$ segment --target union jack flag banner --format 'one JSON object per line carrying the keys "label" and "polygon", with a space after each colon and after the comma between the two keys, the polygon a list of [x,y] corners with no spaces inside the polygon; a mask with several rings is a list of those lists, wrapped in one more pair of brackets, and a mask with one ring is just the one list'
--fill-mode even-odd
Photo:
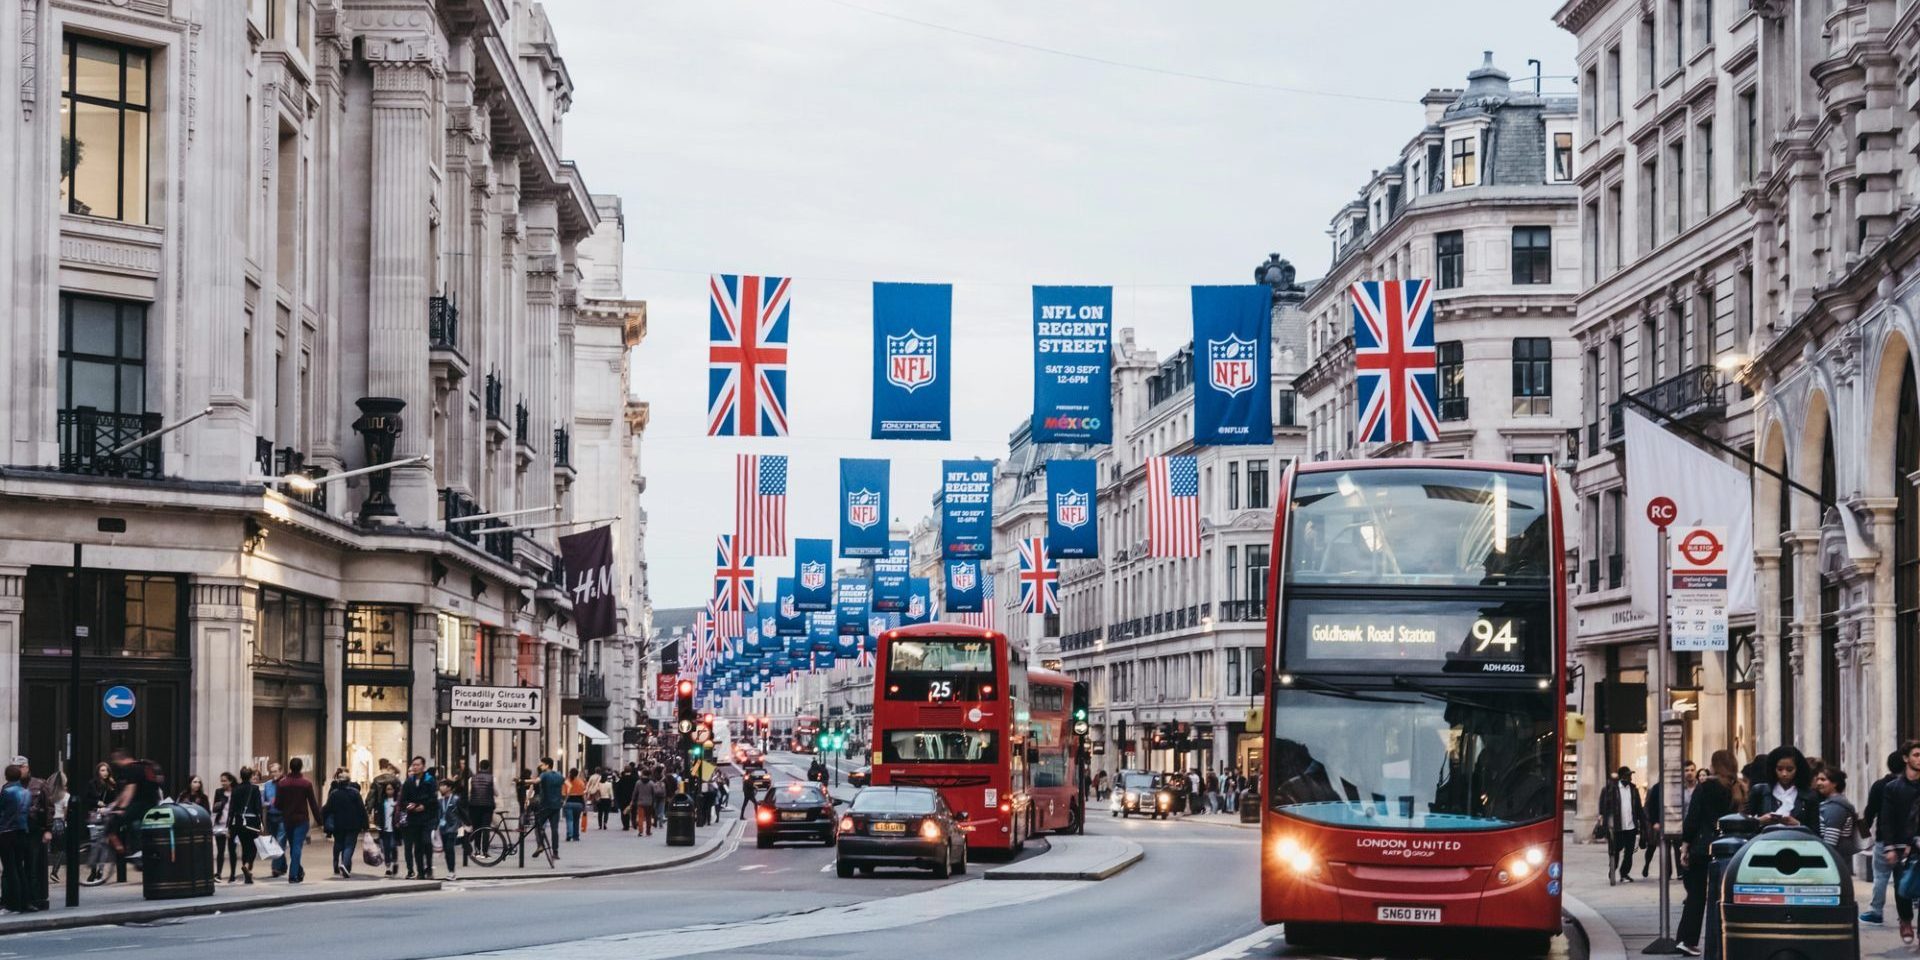
{"label": "union jack flag banner", "polygon": [[708,436],[788,436],[786,390],[790,278],[719,274],[710,278],[710,346]]}
{"label": "union jack flag banner", "polygon": [[722,534],[717,537],[714,595],[709,605],[713,614],[714,636],[723,639],[743,637],[746,618],[755,612],[753,557],[741,554],[732,535]]}
{"label": "union jack flag banner", "polygon": [[995,591],[995,575],[989,571],[982,576],[982,591],[983,599],[981,613],[958,613],[950,615],[951,621],[981,629],[998,629],[995,623],[998,605]]}
{"label": "union jack flag banner", "polygon": [[1036,614],[1058,613],[1058,594],[1057,589],[1059,574],[1058,562],[1046,557],[1044,536],[1018,540],[1021,608],[1024,613]]}
{"label": "union jack flag banner", "polygon": [[1392,443],[1435,440],[1438,436],[1437,359],[1432,305],[1432,280],[1359,281],[1349,288],[1353,309],[1359,436],[1364,443]]}
{"label": "union jack flag banner", "polygon": [[736,458],[736,512],[735,537],[743,554],[753,557],[783,557],[787,555],[785,526],[788,486],[788,458],[783,455],[741,454]]}
{"label": "union jack flag banner", "polygon": [[1201,556],[1201,529],[1198,496],[1197,458],[1191,455],[1150,457],[1147,464],[1148,555],[1155,558],[1196,557]]}

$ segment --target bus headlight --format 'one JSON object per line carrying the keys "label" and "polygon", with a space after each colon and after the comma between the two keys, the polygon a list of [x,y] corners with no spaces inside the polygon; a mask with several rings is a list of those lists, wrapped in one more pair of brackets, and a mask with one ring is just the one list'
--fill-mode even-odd
{"label": "bus headlight", "polygon": [[1275,851],[1277,858],[1296,874],[1308,874],[1314,872],[1315,860],[1311,853],[1303,848],[1291,837],[1283,837],[1278,841]]}
{"label": "bus headlight", "polygon": [[1546,851],[1535,845],[1511,857],[1503,865],[1496,878],[1500,883],[1523,882],[1538,872],[1546,862]]}

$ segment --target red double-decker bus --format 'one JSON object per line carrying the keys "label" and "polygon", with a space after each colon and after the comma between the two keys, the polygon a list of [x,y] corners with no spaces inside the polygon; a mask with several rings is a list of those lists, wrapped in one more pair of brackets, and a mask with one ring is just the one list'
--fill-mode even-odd
{"label": "red double-decker bus", "polygon": [[1506,940],[1522,951],[1544,953],[1561,925],[1561,800],[1557,774],[1565,719],[1565,602],[1560,511],[1551,467],[1454,461],[1378,460],[1303,464],[1287,471],[1275,532],[1268,604],[1261,913],[1264,923],[1284,923],[1288,942],[1322,946],[1344,927],[1456,928]]}
{"label": "red double-decker bus", "polygon": [[1069,833],[1084,833],[1086,785],[1082,767],[1078,736],[1073,733],[1071,719],[1073,680],[1066,675],[1039,667],[1027,670],[1027,697],[1029,720],[1027,726],[1030,785],[1032,830]]}
{"label": "red double-decker bus", "polygon": [[876,785],[908,785],[938,788],[955,813],[965,813],[968,849],[1019,852],[1034,830],[1027,730],[1027,671],[1023,662],[1009,655],[1009,641],[1001,633],[948,623],[930,623],[890,630],[880,636],[875,666],[871,782]]}

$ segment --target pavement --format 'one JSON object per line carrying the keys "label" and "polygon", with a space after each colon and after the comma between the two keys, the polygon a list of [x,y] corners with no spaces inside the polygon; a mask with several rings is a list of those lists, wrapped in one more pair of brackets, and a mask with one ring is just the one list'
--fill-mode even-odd
{"label": "pavement", "polygon": [[[1647,879],[1640,879],[1636,864],[1633,883],[1607,886],[1607,855],[1603,843],[1567,844],[1564,850],[1568,888],[1562,900],[1569,917],[1579,925],[1588,942],[1589,960],[1624,960],[1628,957],[1641,957],[1643,949],[1660,935],[1658,862],[1653,863]],[[1913,958],[1917,953],[1900,942],[1891,902],[1887,903],[1887,925],[1861,924],[1861,958]],[[1670,883],[1671,923],[1677,928],[1684,893],[1677,874]],[[1871,897],[1871,883],[1856,880],[1855,893],[1862,910]]]}
{"label": "pavement", "polygon": [[[263,863],[256,870],[256,884],[218,883],[212,896],[175,900],[145,900],[138,870],[128,871],[128,882],[81,888],[78,908],[64,907],[64,878],[51,889],[53,908],[44,912],[0,915],[0,935],[110,924],[143,924],[177,918],[442,890],[453,879],[443,874],[431,881],[386,877],[383,869],[357,864],[350,880],[333,876],[329,868],[331,842],[309,843],[303,855],[308,877],[303,884],[292,885],[283,877],[273,879]],[[741,823],[722,817],[715,826],[697,829],[694,846],[666,847],[663,829],[642,840],[630,832],[589,828],[578,842],[563,842],[559,861],[550,869],[543,858],[531,858],[524,869],[514,857],[491,869],[468,864],[458,873],[462,880],[550,879],[590,877],[668,869],[703,859],[740,835]],[[445,867],[436,854],[436,867]]]}
{"label": "pavement", "polygon": [[1091,835],[1057,835],[1046,838],[1050,850],[1044,857],[1026,858],[985,871],[984,877],[989,880],[1048,880],[1101,881],[1120,873],[1143,859],[1144,849],[1141,844],[1120,837]]}

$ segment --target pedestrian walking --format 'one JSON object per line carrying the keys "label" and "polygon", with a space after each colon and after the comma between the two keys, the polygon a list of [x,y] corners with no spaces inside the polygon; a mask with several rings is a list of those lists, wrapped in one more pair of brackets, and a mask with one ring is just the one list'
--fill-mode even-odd
{"label": "pedestrian walking", "polygon": [[201,778],[197,776],[191,776],[186,787],[175,799],[178,803],[195,805],[211,813],[211,801],[206,792]]}
{"label": "pedestrian walking", "polygon": [[28,865],[27,898],[29,908],[36,911],[50,909],[48,884],[49,872],[49,846],[52,840],[55,811],[55,789],[47,780],[33,776],[28,758],[18,754],[12,761],[21,769],[22,783],[29,795],[28,824],[24,840]]}
{"label": "pedestrian walking", "polygon": [[1639,791],[1632,781],[1633,769],[1621,765],[1614,780],[1601,794],[1599,806],[1600,825],[1605,832],[1609,859],[1609,886],[1622,882],[1632,882],[1631,870],[1634,847],[1645,823],[1645,812]]}
{"label": "pedestrian walking", "polygon": [[1868,908],[1860,917],[1865,922],[1880,924],[1884,922],[1885,895],[1893,873],[1892,865],[1886,860],[1884,847],[1876,838],[1876,822],[1883,804],[1883,792],[1889,784],[1902,778],[1906,765],[1904,755],[1898,750],[1894,750],[1887,757],[1887,774],[1869,786],[1866,803],[1858,827],[1859,836],[1872,841],[1871,863],[1872,893]]}
{"label": "pedestrian walking", "polygon": [[433,879],[432,834],[435,820],[434,813],[438,800],[434,779],[427,774],[425,757],[415,756],[410,763],[408,773],[400,788],[400,799],[404,813],[404,822],[400,827],[401,840],[404,844],[408,870],[408,879]]}
{"label": "pedestrian walking", "polygon": [[438,785],[437,815],[435,825],[449,880],[457,880],[455,853],[468,826],[464,813],[462,800],[455,790],[455,783],[444,779]]}
{"label": "pedestrian walking", "polygon": [[1745,812],[1770,824],[1781,823],[1817,831],[1820,822],[1819,799],[1812,790],[1812,771],[1805,757],[1796,747],[1782,745],[1769,753],[1766,769],[1774,775],[1771,783],[1757,783],[1748,796]]}
{"label": "pedestrian walking", "polygon": [[[1651,863],[1657,854],[1664,857],[1670,874],[1677,876],[1675,865],[1681,837],[1667,836],[1665,830],[1664,808],[1667,798],[1666,782],[1662,780],[1648,788],[1645,798],[1646,824],[1641,840],[1643,853],[1640,875],[1643,879],[1648,877]],[[1689,759],[1682,762],[1682,789],[1678,819],[1684,821],[1686,796],[1690,795],[1697,776],[1695,763]]]}
{"label": "pedestrian walking", "polygon": [[264,794],[258,782],[256,771],[250,767],[242,767],[230,797],[229,825],[237,841],[243,885],[253,884],[253,869],[257,855],[256,839],[265,829],[266,818]]}
{"label": "pedestrian walking", "polygon": [[1813,790],[1819,798],[1819,832],[1822,839],[1837,856],[1843,881],[1851,883],[1853,858],[1858,849],[1858,813],[1850,800],[1843,795],[1847,780],[1845,772],[1838,767],[1827,765],[1818,769],[1813,778]]}
{"label": "pedestrian walking", "polygon": [[497,807],[497,788],[490,759],[481,759],[478,765],[478,771],[471,777],[465,797],[467,810],[466,819],[469,829],[462,842],[463,863],[470,859],[473,832],[492,825]]}
{"label": "pedestrian walking", "polygon": [[[280,763],[270,760],[266,765],[264,778],[260,784],[267,816],[265,831],[279,841],[282,851],[286,849],[286,836],[282,816],[277,799],[278,784],[283,775]],[[271,859],[271,875],[278,878],[287,872],[287,860],[284,853]]]}
{"label": "pedestrian walking", "polygon": [[400,799],[400,783],[396,779],[382,784],[376,779],[381,794],[375,799],[373,823],[377,830],[388,877],[395,876],[399,868],[400,852],[398,848],[401,826],[405,821],[404,807]]}
{"label": "pedestrian walking", "polygon": [[621,829],[625,831],[633,828],[635,824],[632,812],[634,788],[639,779],[636,765],[630,762],[623,769],[613,785],[613,800],[621,819]]}
{"label": "pedestrian walking", "polygon": [[360,834],[369,827],[365,801],[345,766],[336,770],[321,812],[324,831],[332,841],[333,873],[343,879],[350,879]]}
{"label": "pedestrian walking", "polygon": [[656,777],[650,776],[643,778],[637,778],[632,790],[632,807],[630,815],[639,837],[650,837],[653,831],[655,821],[654,812],[661,790],[660,784]]}
{"label": "pedestrian walking", "polygon": [[1207,798],[1207,807],[1210,812],[1224,813],[1225,809],[1221,789],[1221,781],[1219,775],[1214,772],[1209,772],[1205,778],[1205,794]]}
{"label": "pedestrian walking", "polygon": [[584,819],[586,783],[581,777],[578,768],[570,768],[563,788],[564,796],[564,811],[566,822],[566,841],[577,842],[580,838],[580,832]]}
{"label": "pedestrian walking", "polygon": [[564,779],[555,768],[552,758],[543,757],[539,764],[540,772],[534,787],[534,800],[537,805],[535,825],[536,832],[544,828],[550,835],[550,848],[557,860],[559,856],[560,840],[560,820],[563,812],[564,798]]}
{"label": "pedestrian walking", "polygon": [[1716,837],[1719,819],[1741,808],[1746,802],[1746,787],[1739,774],[1738,763],[1731,751],[1723,749],[1711,754],[1708,775],[1699,780],[1688,801],[1682,828],[1683,851],[1681,858],[1683,872],[1684,898],[1681,918],[1676,934],[1680,950],[1689,955],[1699,955],[1698,945],[1704,922],[1710,866],[1710,847]]}
{"label": "pedestrian walking", "polygon": [[[1903,743],[1900,752],[1904,764],[1899,776],[1883,782],[1879,805],[1874,812],[1874,831],[1876,857],[1885,863],[1892,880],[1902,942],[1910,946],[1914,943],[1913,901],[1901,894],[1900,886],[1903,870],[1920,869],[1911,856],[1919,829],[1913,821],[1920,818],[1920,740]],[[1874,923],[1884,922],[1878,911],[1872,911],[1870,916],[1862,916],[1863,920]]]}
{"label": "pedestrian walking", "polygon": [[9,913],[25,913],[31,910],[28,876],[31,866],[27,848],[29,809],[32,799],[24,781],[24,773],[18,764],[9,764],[4,770],[5,784],[0,789],[0,910]]}
{"label": "pedestrian walking", "polygon": [[225,881],[233,881],[238,865],[237,847],[231,824],[232,801],[235,784],[233,773],[223,772],[219,775],[212,801],[211,815],[215,849],[215,880],[222,880],[221,874],[226,873]]}
{"label": "pedestrian walking", "polygon": [[614,798],[613,779],[610,771],[603,768],[595,772],[589,783],[589,800],[595,813],[599,830],[605,831],[614,810]]}
{"label": "pedestrian walking", "polygon": [[1105,770],[1101,770],[1096,773],[1094,781],[1094,788],[1097,799],[1104,801],[1108,799],[1109,795],[1108,784],[1108,775]]}
{"label": "pedestrian walking", "polygon": [[304,882],[305,873],[302,863],[302,853],[313,822],[321,820],[322,815],[314,786],[304,775],[304,760],[298,756],[288,759],[285,775],[280,778],[275,795],[274,806],[279,812],[285,839],[287,874],[290,885]]}

